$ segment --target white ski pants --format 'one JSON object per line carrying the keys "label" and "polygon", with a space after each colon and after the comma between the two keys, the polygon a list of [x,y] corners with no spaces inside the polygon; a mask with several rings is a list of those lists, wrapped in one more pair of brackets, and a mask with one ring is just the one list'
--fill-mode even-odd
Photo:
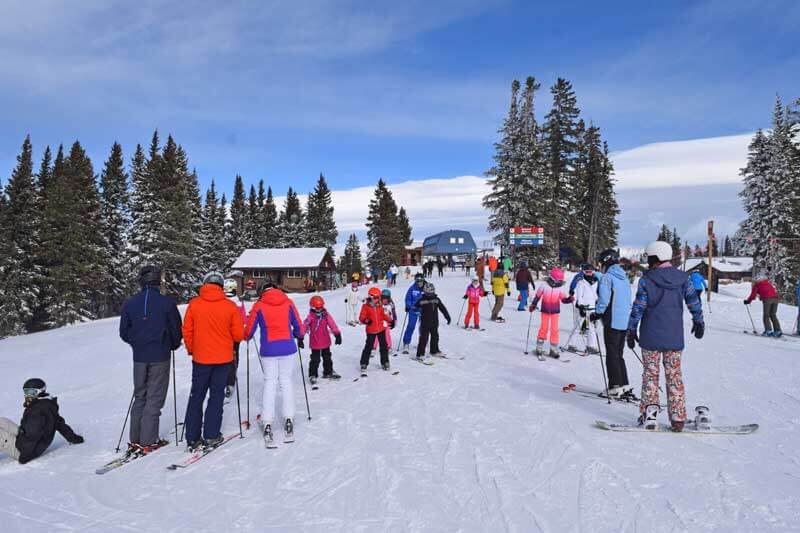
{"label": "white ski pants", "polygon": [[350,312],[349,315],[349,321],[354,323],[358,322],[359,302],[357,297],[352,297],[348,299],[347,306],[348,304]]}
{"label": "white ski pants", "polygon": [[[586,347],[598,349],[596,328],[594,323],[588,320],[588,317],[580,317],[578,314],[578,321],[576,326],[568,340],[567,345],[573,345],[574,339],[577,337],[583,337]],[[582,323],[585,319],[587,326],[585,333],[581,333]],[[591,311],[587,311],[587,313]]]}
{"label": "white ski pants", "polygon": [[15,460],[19,460],[19,450],[16,448],[15,443],[19,429],[16,423],[6,418],[0,417],[0,453],[6,453]]}
{"label": "white ski pants", "polygon": [[273,424],[275,417],[275,407],[278,383],[280,384],[283,421],[287,418],[294,418],[295,414],[293,383],[293,372],[295,365],[295,358],[294,354],[286,356],[266,357],[261,358],[264,373],[264,386],[261,415],[264,424]]}

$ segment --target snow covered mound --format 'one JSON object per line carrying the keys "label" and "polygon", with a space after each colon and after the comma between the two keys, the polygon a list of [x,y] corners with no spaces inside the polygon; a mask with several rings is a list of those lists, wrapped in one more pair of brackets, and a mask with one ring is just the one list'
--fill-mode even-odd
{"label": "snow covered mound", "polygon": [[[748,286],[728,286],[714,299],[704,340],[688,339],[683,366],[689,410],[700,404],[710,406],[716,424],[759,423],[761,429],[748,436],[704,436],[607,432],[594,427],[595,419],[632,424],[638,408],[561,391],[566,383],[597,392],[603,388],[600,358],[566,354],[569,363],[523,355],[529,313],[516,312],[516,294],[505,303],[505,325],[488,321],[489,303],[482,303],[481,331],[465,331],[455,325],[467,280],[462,273],[450,273],[434,281],[455,322],[441,327],[441,345],[446,354],[466,359],[436,359],[432,367],[417,364],[401,354],[390,359],[397,376],[381,371],[373,358],[368,377],[355,382],[364,329],[345,326],[344,290],[323,296],[343,332],[344,345],[334,347],[334,366],[344,378],[335,384],[322,379],[319,391],[308,390],[313,420],[307,421],[298,362],[296,442],[268,451],[254,429],[185,470],[169,471],[165,467],[186,457],[184,450],[174,446],[172,391],[162,418],[162,433],[173,445],[101,477],[94,470],[112,457],[132,390],[131,353],[117,336],[117,320],[111,319],[1,341],[0,346],[0,415],[18,420],[22,411],[21,382],[38,375],[59,398],[63,415],[87,443],[71,447],[59,436],[44,456],[25,466],[0,456],[0,507],[4,531],[224,531],[228,530],[323,531],[756,531],[796,529],[800,518],[800,420],[799,339],[780,341],[744,335],[750,327],[742,302]],[[182,348],[177,355],[178,418],[182,419],[190,385],[190,361]],[[250,353],[250,418],[258,414],[262,387],[258,360]],[[627,368],[638,394],[641,366],[630,351],[626,351]],[[224,434],[237,429],[236,400],[225,406]],[[562,343],[572,328],[571,308],[565,306],[561,324]],[[796,310],[782,305],[781,317],[786,331],[794,321]],[[246,416],[244,357],[238,373],[242,384],[242,417]],[[400,311],[408,280],[393,290]],[[304,317],[310,295],[293,296]],[[760,304],[751,306],[759,328]],[[398,326],[392,333],[395,345],[400,334]]]}

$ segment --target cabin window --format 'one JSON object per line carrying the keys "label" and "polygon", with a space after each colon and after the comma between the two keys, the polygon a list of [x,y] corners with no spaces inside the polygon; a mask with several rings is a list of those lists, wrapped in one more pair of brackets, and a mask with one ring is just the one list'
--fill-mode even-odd
{"label": "cabin window", "polygon": [[265,276],[265,272],[262,270],[254,270],[252,273],[252,277],[255,278],[264,278]]}
{"label": "cabin window", "polygon": [[288,275],[287,273],[288,278],[294,278],[294,279],[307,277],[306,276],[306,271],[302,270],[299,270],[293,269],[288,271]]}

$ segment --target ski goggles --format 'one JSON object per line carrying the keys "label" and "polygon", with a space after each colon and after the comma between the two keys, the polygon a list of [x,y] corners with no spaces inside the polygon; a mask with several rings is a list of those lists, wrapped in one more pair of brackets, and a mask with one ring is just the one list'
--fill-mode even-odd
{"label": "ski goggles", "polygon": [[35,388],[24,388],[23,391],[25,397],[38,397],[41,392],[42,392],[41,389]]}

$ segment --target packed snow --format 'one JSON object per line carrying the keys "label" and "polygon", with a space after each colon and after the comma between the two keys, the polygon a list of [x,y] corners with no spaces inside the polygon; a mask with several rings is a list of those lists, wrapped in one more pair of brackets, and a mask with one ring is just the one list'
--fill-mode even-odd
{"label": "packed snow", "polygon": [[[688,339],[683,365],[688,407],[708,404],[717,424],[760,423],[758,432],[744,436],[706,436],[607,432],[594,427],[595,420],[633,424],[638,408],[562,392],[564,384],[600,391],[603,386],[599,357],[565,354],[569,363],[523,355],[529,312],[516,312],[516,291],[504,306],[505,325],[489,322],[489,303],[482,303],[481,324],[485,331],[465,331],[455,324],[468,280],[461,271],[433,279],[453,318],[453,325],[441,324],[441,346],[446,353],[466,359],[435,359],[434,366],[423,366],[401,354],[390,359],[399,376],[383,372],[374,358],[367,378],[356,380],[364,329],[345,326],[344,290],[322,294],[343,332],[344,345],[333,347],[335,369],[343,376],[340,382],[321,381],[319,391],[308,390],[312,420],[307,420],[298,362],[296,442],[268,451],[254,428],[184,471],[167,471],[166,466],[187,457],[182,447],[174,447],[172,390],[163,412],[161,432],[173,445],[106,475],[95,475],[95,469],[112,458],[132,390],[131,350],[118,338],[115,318],[0,341],[0,415],[19,420],[22,410],[21,383],[30,376],[43,377],[58,397],[64,417],[87,443],[70,447],[59,435],[44,456],[24,466],[0,456],[0,511],[4,531],[222,531],[236,529],[266,531],[741,531],[796,530],[800,516],[800,381],[797,373],[800,339],[774,340],[742,334],[751,328],[742,301],[750,285],[728,285],[713,297],[704,340]],[[178,417],[182,418],[190,386],[190,361],[183,349],[177,352]],[[262,388],[261,372],[252,347],[250,351],[250,418],[255,420]],[[236,399],[225,406],[224,434],[237,431]],[[787,332],[796,318],[797,309],[781,305],[780,317]],[[627,370],[637,385],[642,367],[626,349]],[[562,343],[572,328],[571,308],[564,305],[561,326]],[[240,364],[242,416],[246,417],[245,357]],[[393,291],[400,311],[408,281],[403,279]],[[291,295],[305,317],[310,295]],[[751,306],[759,330],[760,304]],[[538,324],[538,312],[533,317],[532,346]],[[400,324],[391,334],[396,345]]]}

